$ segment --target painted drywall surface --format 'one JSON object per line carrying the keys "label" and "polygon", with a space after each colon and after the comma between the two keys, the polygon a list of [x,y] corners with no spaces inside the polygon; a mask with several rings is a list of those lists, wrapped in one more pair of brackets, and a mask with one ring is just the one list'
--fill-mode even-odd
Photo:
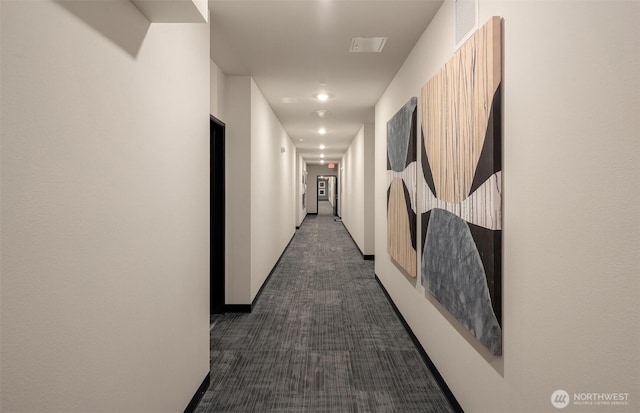
{"label": "painted drywall surface", "polygon": [[[504,38],[503,138],[504,142],[504,239],[503,322],[504,356],[492,357],[441,308],[403,278],[386,253],[386,209],[376,208],[376,272],[466,412],[555,412],[550,402],[551,393],[560,388],[571,394],[587,392],[630,392],[629,406],[588,406],[585,410],[601,412],[636,412],[640,403],[639,382],[638,268],[640,264],[640,124],[638,119],[640,56],[640,5],[636,2],[480,2],[480,24],[493,15],[503,16]],[[376,106],[376,206],[385,205],[385,123],[408,98],[417,95],[424,84],[454,52],[454,3],[446,1]],[[571,411],[579,411],[583,406],[571,406]]]}
{"label": "painted drywall surface", "polygon": [[331,206],[335,208],[335,201],[336,181],[336,177],[332,177],[327,181],[328,189],[327,187],[328,200]]}
{"label": "painted drywall surface", "polygon": [[364,179],[363,183],[364,189],[364,245],[362,250],[365,255],[374,255],[375,251],[375,204],[374,200],[375,184],[375,170],[374,165],[375,161],[374,157],[375,153],[375,125],[367,123],[364,126]]}
{"label": "painted drywall surface", "polygon": [[296,162],[297,155],[294,146],[260,91],[250,76],[238,76],[224,75],[222,87],[211,88],[211,94],[224,94],[222,99],[218,95],[219,111],[225,115],[221,119],[226,125],[226,277],[226,304],[250,304],[294,233],[296,224],[295,196]]}
{"label": "painted drywall surface", "polygon": [[251,173],[253,166],[251,162],[251,87],[252,79],[248,76],[226,76],[225,83],[225,98],[224,102],[225,124],[225,185],[226,197],[225,201],[226,261],[225,294],[226,304],[251,304],[251,260],[247,258],[253,253],[251,241]]}
{"label": "painted drywall surface", "polygon": [[373,255],[375,251],[374,246],[375,240],[374,233],[374,183],[375,179],[374,166],[375,128],[374,124],[364,124],[354,138],[342,159],[341,164],[343,184],[344,188],[340,189],[342,202],[342,220],[356,242],[361,251],[366,255]]}
{"label": "painted drywall surface", "polygon": [[0,410],[8,412],[67,411],[182,412],[209,370],[208,294],[209,270],[208,127],[209,33],[208,24],[150,24],[130,2],[1,2],[2,121],[1,312],[2,321]]}
{"label": "painted drywall surface", "polygon": [[203,16],[208,22],[210,17],[209,14],[208,0],[193,0],[193,2],[199,11],[202,16]]}
{"label": "painted drywall surface", "polygon": [[224,115],[223,111],[224,107],[225,91],[225,75],[212,59],[210,62],[210,113],[220,120],[224,120]]}
{"label": "painted drywall surface", "polygon": [[337,177],[331,177],[329,181],[329,200],[330,204],[334,207],[336,206],[337,186]]}
{"label": "painted drywall surface", "polygon": [[353,139],[341,161],[341,166],[343,170],[342,211],[341,217],[345,226],[361,251],[363,251],[365,243],[364,214],[365,207],[364,162],[364,143],[365,127],[363,125]]}
{"label": "painted drywall surface", "polygon": [[[307,213],[316,214],[318,213],[317,204],[317,180],[318,176],[329,175],[334,175],[338,176],[338,182],[340,179],[340,164],[335,162],[335,168],[331,169],[326,165],[308,164],[307,167]],[[337,191],[341,191],[339,187]]]}
{"label": "painted drywall surface", "polygon": [[251,299],[252,301],[295,232],[295,213],[294,206],[296,191],[294,190],[296,182],[296,152],[293,144],[256,84],[251,79],[251,147],[250,151],[251,167],[251,243]]}
{"label": "painted drywall surface", "polygon": [[337,189],[339,199],[338,202],[338,206],[337,210],[338,216],[342,217],[342,205],[343,203],[342,199],[344,195],[343,189],[344,185],[344,168],[341,162],[338,168],[339,168],[340,174],[338,180],[338,191]]}
{"label": "painted drywall surface", "polygon": [[175,1],[157,0],[130,0],[151,23],[195,23],[208,22],[209,17],[207,0],[179,0]]}
{"label": "painted drywall surface", "polygon": [[[307,214],[307,209],[306,205],[308,202],[306,191],[306,163],[301,155],[298,152],[296,155],[296,183],[297,193],[295,201],[296,219],[296,226],[300,226]],[[303,194],[305,194],[305,206],[303,206],[302,199]],[[305,183],[303,183],[303,176],[304,180]]]}

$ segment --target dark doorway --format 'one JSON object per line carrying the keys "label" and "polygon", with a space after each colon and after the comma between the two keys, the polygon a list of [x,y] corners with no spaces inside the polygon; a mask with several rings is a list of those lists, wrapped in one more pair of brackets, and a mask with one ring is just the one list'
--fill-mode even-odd
{"label": "dark doorway", "polygon": [[217,314],[224,313],[225,307],[225,124],[211,115],[210,120],[210,314]]}

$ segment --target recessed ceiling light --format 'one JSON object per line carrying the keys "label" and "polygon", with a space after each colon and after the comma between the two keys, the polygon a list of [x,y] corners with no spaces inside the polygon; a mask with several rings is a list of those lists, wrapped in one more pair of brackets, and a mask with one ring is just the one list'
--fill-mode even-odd
{"label": "recessed ceiling light", "polygon": [[320,128],[318,131],[319,134],[323,135],[327,133],[327,130],[324,128]]}
{"label": "recessed ceiling light", "polygon": [[323,164],[324,164],[324,160],[321,160],[320,163]]}
{"label": "recessed ceiling light", "polygon": [[325,155],[324,154],[320,154],[320,157],[323,158],[324,158]]}
{"label": "recessed ceiling light", "polygon": [[360,37],[352,38],[351,44],[349,52],[354,53],[380,53],[385,45],[387,38],[385,37],[374,37],[368,38]]}
{"label": "recessed ceiling light", "polygon": [[317,116],[321,118],[325,117],[328,113],[328,110],[324,109],[318,109],[313,112],[317,115]]}
{"label": "recessed ceiling light", "polygon": [[301,138],[298,140],[301,142],[304,140]]}
{"label": "recessed ceiling light", "polygon": [[330,95],[326,93],[322,92],[324,93],[319,93],[313,96],[319,101],[323,101],[321,102],[327,101],[330,97]]}
{"label": "recessed ceiling light", "polygon": [[318,147],[321,149],[325,149],[325,145],[323,144],[322,144]]}

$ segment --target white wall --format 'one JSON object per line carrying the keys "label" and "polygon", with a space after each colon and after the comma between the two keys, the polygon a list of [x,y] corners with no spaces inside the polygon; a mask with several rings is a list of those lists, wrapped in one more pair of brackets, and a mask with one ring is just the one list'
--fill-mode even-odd
{"label": "white wall", "polygon": [[220,120],[224,119],[225,115],[223,112],[225,104],[224,105],[225,97],[225,75],[216,64],[213,60],[210,60],[210,113],[218,119]]}
{"label": "white wall", "polygon": [[[296,219],[296,226],[300,226],[306,216],[307,212],[308,199],[306,174],[306,163],[301,155],[298,153],[296,157],[296,182],[297,193],[295,201]],[[306,194],[306,204],[303,208],[302,199],[302,194]],[[305,177],[303,184],[303,176]]]}
{"label": "white wall", "polygon": [[375,125],[368,123],[364,125],[364,162],[363,166],[364,170],[364,179],[362,184],[364,188],[364,211],[363,215],[364,221],[364,245],[361,251],[366,255],[375,255],[375,160]]}
{"label": "white wall", "polygon": [[364,217],[365,205],[364,194],[365,190],[364,183],[364,124],[353,139],[350,145],[341,160],[341,165],[343,174],[342,203],[342,221],[360,250],[363,251],[365,242],[364,239]]}
{"label": "white wall", "polygon": [[[480,1],[480,24],[493,15],[504,16],[503,140],[504,201],[503,262],[503,309],[504,355],[493,358],[443,310],[410,285],[390,261],[386,248],[386,122],[411,96],[420,96],[420,89],[454,52],[453,2],[446,1],[376,106],[376,272],[466,412],[554,412],[549,398],[554,390],[563,389],[570,393],[591,392],[630,392],[630,406],[586,406],[585,411],[612,412],[638,411],[640,380],[638,300],[640,255],[640,70],[640,4],[636,2],[594,2]],[[566,411],[580,411],[575,405]]]}
{"label": "white wall", "polygon": [[295,147],[259,89],[250,76],[225,75],[220,71],[212,60],[211,68],[219,82],[211,87],[211,102],[219,102],[218,112],[226,126],[225,146],[226,158],[225,168],[226,200],[225,204],[226,224],[226,259],[225,296],[226,304],[251,304],[270,272],[294,234],[298,219],[302,220],[306,214],[296,210],[296,205],[301,204],[296,188],[297,177],[305,164],[299,162]]}
{"label": "white wall", "polygon": [[252,301],[295,232],[296,223],[295,218],[296,151],[292,142],[254,81],[251,79],[251,149],[250,153],[251,165],[251,298]]}
{"label": "white wall", "polygon": [[337,177],[330,177],[327,183],[328,187],[327,190],[328,196],[328,200],[331,206],[335,208],[335,196]]}
{"label": "white wall", "polygon": [[208,24],[150,24],[130,2],[27,2],[1,1],[2,130],[1,135],[1,283],[1,388],[0,410],[4,412],[182,412],[209,370],[209,172]]}
{"label": "white wall", "polygon": [[374,246],[375,239],[374,234],[374,158],[375,137],[373,124],[364,124],[354,138],[341,161],[343,173],[342,204],[342,221],[363,254],[368,255],[373,255],[375,251]]}
{"label": "white wall", "polygon": [[251,302],[251,260],[247,258],[252,255],[251,242],[251,91],[252,79],[248,76],[226,76],[225,83],[224,117],[225,127],[225,192],[226,239],[225,264],[226,268],[225,287],[225,296],[226,304],[247,304]]}
{"label": "white wall", "polygon": [[[334,175],[338,177],[338,182],[340,179],[340,164],[335,162],[335,168],[331,169],[326,165],[319,165],[317,164],[307,165],[307,213],[316,214],[318,213],[317,202],[317,180],[318,176]],[[337,191],[341,191],[339,187]]]}

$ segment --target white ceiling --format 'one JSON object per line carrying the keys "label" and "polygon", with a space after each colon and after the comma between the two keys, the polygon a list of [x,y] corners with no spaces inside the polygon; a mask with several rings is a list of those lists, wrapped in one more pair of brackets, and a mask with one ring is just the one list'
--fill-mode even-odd
{"label": "white ceiling", "polygon": [[[226,75],[251,75],[301,154],[309,164],[319,163],[322,152],[326,161],[339,161],[363,122],[374,122],[374,106],[441,5],[441,0],[210,0],[211,18],[211,57]],[[348,53],[353,37],[388,37],[382,53]],[[312,97],[323,90],[333,96],[326,102],[319,102]],[[329,113],[324,119],[315,116],[314,109],[328,109]],[[296,98],[298,103],[283,103],[283,97]],[[321,126],[329,131],[323,136],[317,132]],[[327,147],[323,150],[318,149],[322,143]]]}

